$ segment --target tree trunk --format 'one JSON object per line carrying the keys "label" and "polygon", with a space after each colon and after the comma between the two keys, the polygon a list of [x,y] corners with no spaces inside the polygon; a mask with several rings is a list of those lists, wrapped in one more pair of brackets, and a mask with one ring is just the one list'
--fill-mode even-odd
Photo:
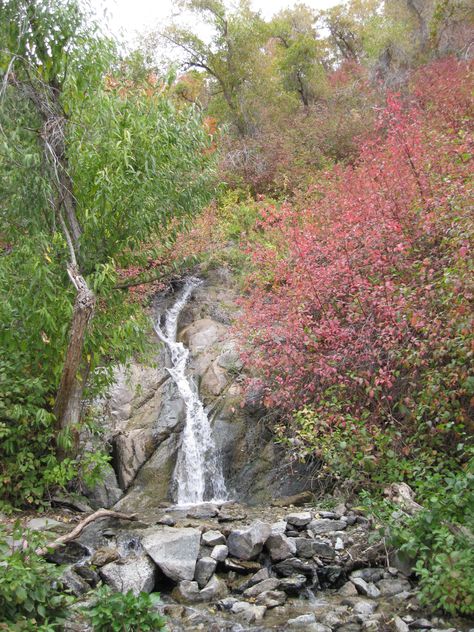
{"label": "tree trunk", "polygon": [[[57,421],[57,426],[59,433],[80,422],[81,404],[86,379],[81,375],[83,346],[88,325],[94,313],[96,299],[94,294],[89,288],[83,278],[73,266],[69,266],[68,271],[71,280],[77,291],[74,306],[68,346],[65,357],[61,379],[54,406],[54,411]],[[65,456],[65,451],[58,445],[58,456]]]}

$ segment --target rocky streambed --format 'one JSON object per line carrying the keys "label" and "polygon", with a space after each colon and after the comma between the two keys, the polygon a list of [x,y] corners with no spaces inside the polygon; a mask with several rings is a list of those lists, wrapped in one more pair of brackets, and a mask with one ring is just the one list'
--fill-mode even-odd
{"label": "rocky streambed", "polygon": [[[247,630],[300,630],[319,632],[368,632],[424,630],[467,630],[471,627],[466,620],[450,621],[421,607],[416,596],[416,587],[396,559],[389,558],[382,539],[376,536],[372,521],[341,503],[328,511],[313,506],[257,509],[234,503],[219,505],[207,503],[187,508],[167,507],[154,524],[108,519],[91,523],[78,539],[52,554],[52,562],[67,563],[64,579],[70,590],[87,603],[87,592],[101,581],[117,591],[160,592],[163,600],[159,608],[167,617],[170,632],[201,630],[239,632]],[[67,629],[79,631],[89,629],[77,610],[71,617]]]}

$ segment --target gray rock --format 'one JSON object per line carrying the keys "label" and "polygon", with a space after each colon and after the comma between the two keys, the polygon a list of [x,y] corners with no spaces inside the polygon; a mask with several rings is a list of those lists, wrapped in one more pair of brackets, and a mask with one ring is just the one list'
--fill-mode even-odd
{"label": "gray rock", "polygon": [[357,596],[358,592],[355,585],[350,581],[348,582],[347,582],[340,588],[338,592],[341,596],[348,597]]}
{"label": "gray rock", "polygon": [[308,531],[312,531],[312,534],[316,535],[338,531],[344,530],[347,526],[347,522],[342,520],[320,519],[315,519],[310,522],[307,527]]}
{"label": "gray rock", "polygon": [[258,622],[262,620],[264,616],[266,611],[266,607],[261,605],[257,605],[251,604],[247,602],[237,602],[232,605],[231,611],[232,613],[240,615],[247,623],[253,623]]}
{"label": "gray rock", "polygon": [[286,595],[284,592],[276,590],[269,590],[263,592],[258,595],[256,601],[260,604],[265,606],[269,609],[281,606],[286,602]]}
{"label": "gray rock", "polygon": [[294,539],[296,546],[297,556],[308,559],[316,556],[331,560],[335,558],[335,550],[328,544],[320,540],[299,537]]}
{"label": "gray rock", "polygon": [[236,588],[236,592],[242,593],[248,588],[257,584],[264,580],[269,579],[270,575],[267,568],[262,568],[248,579],[241,584]]}
{"label": "gray rock", "polygon": [[304,575],[312,580],[316,574],[317,569],[313,563],[305,560],[301,560],[297,558],[289,558],[282,561],[275,565],[274,568],[278,575],[285,577],[290,577],[294,575]]}
{"label": "gray rock", "polygon": [[333,565],[329,565],[318,569],[317,572],[319,582],[322,588],[338,588],[342,586],[345,582],[346,577],[344,571],[340,566]]}
{"label": "gray rock", "polygon": [[179,529],[173,528],[165,527],[161,530],[147,530],[147,534],[142,540],[142,546],[167,577],[175,581],[186,580],[192,580],[194,576],[196,563],[199,552],[201,534],[199,530],[192,528],[183,528]]}
{"label": "gray rock", "polygon": [[419,618],[412,622],[411,622],[409,627],[412,629],[430,629],[434,627],[432,623],[428,620],[423,618]]}
{"label": "gray rock", "polygon": [[187,517],[197,519],[201,519],[210,518],[214,517],[218,515],[218,508],[216,504],[210,503],[203,503],[191,508],[187,513]]}
{"label": "gray rock", "polygon": [[340,551],[344,550],[345,547],[342,538],[338,537],[337,539],[336,537],[335,547],[334,547],[336,551]]}
{"label": "gray rock", "polygon": [[361,628],[361,626],[356,623],[346,623],[338,628],[338,632],[359,632]]}
{"label": "gray rock", "polygon": [[359,600],[352,603],[353,612],[357,614],[366,615],[370,615],[374,613],[378,607],[378,603],[376,602],[364,600]]}
{"label": "gray rock", "polygon": [[147,555],[143,554],[138,556],[132,556],[120,560],[120,563],[114,562],[107,564],[100,569],[99,573],[104,582],[108,584],[114,591],[126,593],[131,589],[136,596],[141,592],[145,592],[149,593],[153,591],[155,583],[155,575],[156,569],[151,559]]}
{"label": "gray rock", "polygon": [[114,548],[110,547],[103,547],[96,550],[90,561],[91,564],[97,567],[101,567],[109,563],[116,561],[120,558],[120,554],[118,550]]}
{"label": "gray rock", "polygon": [[157,520],[157,524],[167,526],[174,527],[176,523],[176,521],[173,517],[166,513],[163,517]]}
{"label": "gray rock", "polygon": [[53,530],[57,527],[64,527],[65,524],[54,519],[46,517],[32,518],[26,525],[27,528],[34,531]]}
{"label": "gray rock", "polygon": [[360,594],[367,596],[371,598],[376,598],[380,596],[380,591],[374,584],[370,582],[366,582],[365,580],[360,577],[351,577],[351,580]]}
{"label": "gray rock", "polygon": [[94,488],[86,490],[86,495],[93,509],[109,508],[116,504],[121,499],[123,492],[118,483],[116,475],[114,470],[110,464],[105,464],[103,471],[103,476],[101,480]]}
{"label": "gray rock", "polygon": [[285,534],[286,528],[287,528],[287,524],[285,520],[281,520],[271,525],[271,535],[274,535]]}
{"label": "gray rock", "polygon": [[201,601],[200,590],[197,581],[181,580],[178,584],[172,591],[171,595],[174,599],[180,603],[197,603]]}
{"label": "gray rock", "polygon": [[198,584],[201,589],[208,583],[214,573],[217,565],[217,561],[210,557],[205,557],[198,560],[196,564],[195,575],[194,577]]}
{"label": "gray rock", "polygon": [[233,605],[239,601],[239,600],[233,597],[226,597],[226,598],[219,600],[216,605],[219,610],[225,611],[229,611],[231,610]]}
{"label": "gray rock", "polygon": [[276,578],[268,578],[246,589],[243,593],[245,598],[253,598],[266,591],[271,591],[277,589],[280,583],[280,580]]}
{"label": "gray rock", "polygon": [[214,546],[222,544],[225,545],[226,543],[226,539],[224,535],[219,531],[214,530],[210,530],[203,533],[202,538],[202,543],[207,546]]}
{"label": "gray rock", "polygon": [[225,545],[222,544],[214,546],[214,547],[211,553],[211,557],[217,561],[222,562],[228,557],[229,551],[228,547]]}
{"label": "gray rock", "polygon": [[409,627],[400,617],[396,616],[394,618],[394,622],[395,628],[397,632],[409,632]]}
{"label": "gray rock", "polygon": [[298,596],[303,589],[304,589],[306,585],[307,579],[304,575],[300,574],[287,577],[280,579],[279,589],[283,591],[290,596]]}
{"label": "gray rock", "polygon": [[206,585],[200,592],[200,601],[212,601],[216,599],[220,599],[225,597],[228,593],[228,591],[226,583],[215,575],[214,574]]}
{"label": "gray rock", "polygon": [[61,580],[68,592],[78,597],[79,597],[88,592],[92,588],[87,581],[71,569],[66,569],[62,575]]}
{"label": "gray rock", "polygon": [[377,632],[380,628],[380,623],[378,620],[374,619],[368,619],[362,622],[362,629],[366,632]]}
{"label": "gray rock", "polygon": [[271,526],[267,523],[259,521],[255,521],[251,526],[246,529],[233,530],[228,537],[228,546],[230,555],[239,559],[246,560],[251,560],[256,558],[261,552],[266,541],[271,533]]}
{"label": "gray rock", "polygon": [[317,622],[314,613],[305,614],[289,620],[287,621],[287,625],[294,628],[298,628],[307,629],[305,627]]}
{"label": "gray rock", "polygon": [[411,587],[409,582],[407,580],[399,579],[381,579],[377,584],[378,589],[379,589],[382,596],[386,597],[395,595],[404,591],[410,591]]}
{"label": "gray rock", "polygon": [[292,526],[298,528],[303,528],[311,522],[312,517],[310,512],[298,512],[290,514],[286,517],[287,523]]}
{"label": "gray rock", "polygon": [[86,581],[91,587],[95,587],[100,581],[100,577],[97,572],[96,572],[88,565],[79,565],[74,566],[72,570],[78,575]]}
{"label": "gray rock", "polygon": [[332,511],[318,511],[318,517],[325,519],[329,519],[336,520],[340,518],[342,514]]}
{"label": "gray rock", "polygon": [[350,579],[358,578],[362,578],[365,582],[377,582],[383,578],[384,573],[384,569],[374,568],[365,568],[354,571],[350,574]]}
{"label": "gray rock", "polygon": [[150,428],[134,428],[118,434],[114,437],[114,455],[117,465],[117,472],[118,484],[122,490],[126,490],[134,479],[137,473],[141,467],[152,454],[156,445],[156,439],[154,438]]}
{"label": "gray rock", "polygon": [[297,548],[295,542],[287,537],[283,534],[273,534],[266,540],[265,546],[268,551],[272,561],[280,561],[295,555]]}

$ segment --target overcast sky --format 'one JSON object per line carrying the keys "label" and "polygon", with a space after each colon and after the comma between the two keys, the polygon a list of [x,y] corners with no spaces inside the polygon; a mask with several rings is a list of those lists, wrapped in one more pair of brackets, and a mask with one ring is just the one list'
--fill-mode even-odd
{"label": "overcast sky", "polygon": [[[172,0],[92,0],[92,4],[97,7],[97,11],[101,15],[106,11],[108,24],[115,35],[124,37],[129,43],[133,42],[134,36],[137,31],[144,31],[167,20],[172,13],[174,4]],[[269,17],[274,13],[289,6],[294,6],[298,2],[289,0],[253,0],[252,4],[255,9],[260,10],[265,17]],[[315,9],[324,9],[339,3],[342,0],[305,0],[303,3]]]}

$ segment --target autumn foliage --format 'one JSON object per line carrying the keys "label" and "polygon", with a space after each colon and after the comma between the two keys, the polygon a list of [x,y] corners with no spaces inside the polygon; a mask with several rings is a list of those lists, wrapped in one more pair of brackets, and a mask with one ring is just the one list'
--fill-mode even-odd
{"label": "autumn foliage", "polygon": [[247,345],[246,357],[257,372],[264,389],[266,406],[279,408],[290,426],[294,410],[309,405],[313,421],[328,434],[357,418],[372,435],[394,430],[394,447],[406,456],[420,442],[451,451],[460,445],[472,421],[474,384],[471,372],[474,354],[473,319],[474,278],[472,253],[474,230],[472,207],[472,64],[447,59],[418,70],[409,96],[388,95],[386,107],[378,113],[376,140],[363,142],[356,164],[330,170],[307,195],[304,204],[269,206],[261,213],[260,227],[267,237],[252,248],[254,271],[249,277],[240,332]]}

